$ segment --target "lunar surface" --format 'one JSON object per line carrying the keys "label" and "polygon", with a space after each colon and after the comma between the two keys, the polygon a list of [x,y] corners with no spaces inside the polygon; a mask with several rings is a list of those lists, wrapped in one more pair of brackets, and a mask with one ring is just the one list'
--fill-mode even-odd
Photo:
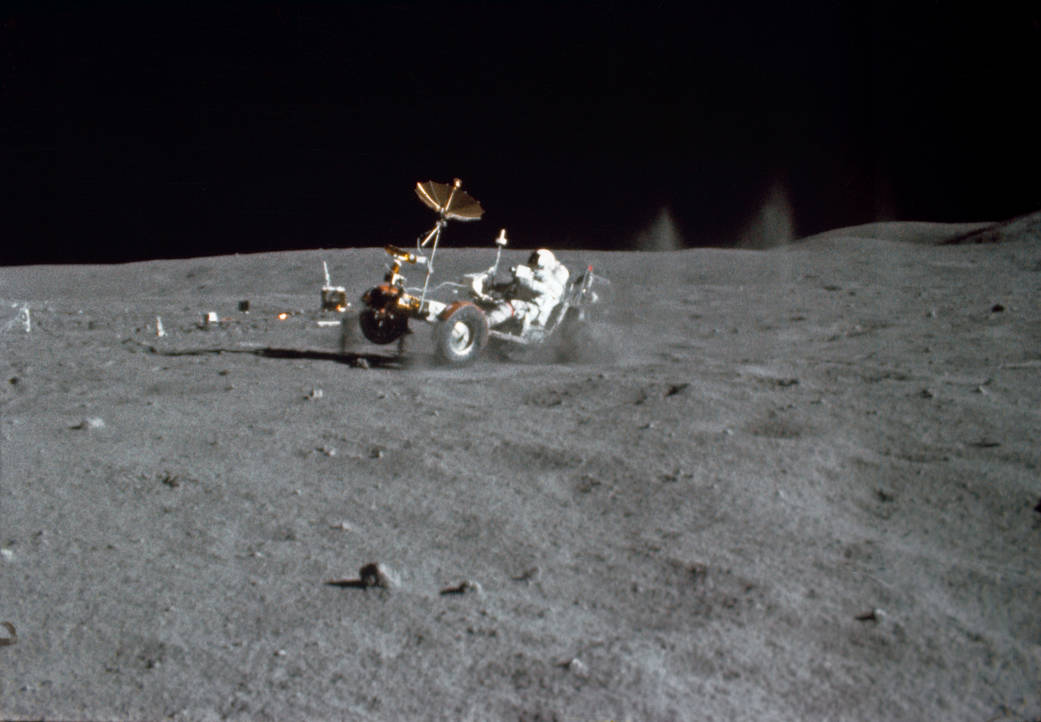
{"label": "lunar surface", "polygon": [[[602,315],[575,339],[535,354],[485,357],[467,369],[444,368],[434,362],[430,327],[416,326],[405,349],[372,346],[317,321],[323,259],[354,301],[381,277],[386,257],[378,247],[109,265],[1,268],[2,476],[0,502],[0,718],[128,720],[428,719],[477,720],[1038,720],[1041,712],[1041,218],[1033,216],[994,226],[890,223],[843,229],[768,250],[695,249],[672,252],[561,252],[572,270],[590,264],[611,283]],[[436,268],[440,281],[490,265],[495,252],[490,248],[441,248]]]}

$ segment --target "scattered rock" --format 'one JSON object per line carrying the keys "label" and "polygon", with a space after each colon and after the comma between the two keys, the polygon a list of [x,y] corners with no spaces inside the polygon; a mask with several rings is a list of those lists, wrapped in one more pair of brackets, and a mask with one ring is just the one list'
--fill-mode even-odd
{"label": "scattered rock", "polygon": [[465,580],[456,586],[454,586],[445,588],[440,590],[440,595],[453,595],[464,594],[468,592],[482,593],[482,589],[479,583],[469,580]]}
{"label": "scattered rock", "polygon": [[588,475],[584,475],[579,482],[577,489],[580,493],[589,493],[597,487],[601,486],[602,482],[594,477]]}
{"label": "scattered rock", "polygon": [[919,396],[924,399],[930,399],[934,398],[934,393],[930,389],[926,388],[921,390]]}
{"label": "scattered rock", "polygon": [[330,580],[325,583],[331,586],[366,589],[376,587],[388,590],[401,585],[396,575],[391,569],[374,562],[362,566],[359,571],[359,578],[353,579]]}
{"label": "scattered rock", "polygon": [[681,383],[677,384],[670,384],[665,394],[665,397],[668,397],[676,395],[682,392],[687,389],[691,385],[688,383]]}
{"label": "scattered rock", "polygon": [[1039,500],[1037,505],[1034,507],[1034,511],[1040,514],[1041,514],[1041,500]]}
{"label": "scattered rock", "polygon": [[88,417],[75,426],[68,427],[73,430],[99,430],[105,428],[105,421],[99,417]]}
{"label": "scattered rock", "polygon": [[557,663],[557,666],[567,670],[579,677],[584,678],[588,677],[589,672],[587,667],[578,657],[574,658]]}
{"label": "scattered rock", "polygon": [[699,583],[707,577],[708,573],[708,567],[705,563],[696,562],[689,565],[688,569],[695,583]]}
{"label": "scattered rock", "polygon": [[892,502],[896,498],[893,494],[883,489],[879,488],[880,489],[876,489],[876,495],[878,500],[884,503]]}
{"label": "scattered rock", "polygon": [[8,548],[0,548],[0,556],[3,560],[8,562],[13,561],[14,557],[14,551]]}
{"label": "scattered rock", "polygon": [[241,300],[238,305],[238,311],[245,313],[249,312],[250,308],[250,300]]}
{"label": "scattered rock", "polygon": [[366,369],[370,368],[369,362],[363,357],[359,357],[354,360],[353,365],[355,368]]}
{"label": "scattered rock", "polygon": [[522,581],[527,582],[534,579],[537,579],[541,571],[538,566],[533,566],[520,573],[521,574],[512,577],[512,581]]}
{"label": "scattered rock", "polygon": [[308,400],[317,400],[322,398],[324,394],[322,390],[317,388],[312,388],[311,391],[304,397]]}
{"label": "scattered rock", "polygon": [[178,476],[168,472],[163,474],[160,480],[164,484],[171,488],[178,488],[180,485],[180,480]]}
{"label": "scattered rock", "polygon": [[568,664],[566,669],[580,677],[588,677],[588,667],[579,659],[574,657]]}
{"label": "scattered rock", "polygon": [[400,584],[396,574],[391,570],[385,566],[374,563],[369,563],[362,567],[359,572],[361,580],[368,586],[375,586],[386,589],[399,586]]}
{"label": "scattered rock", "polygon": [[383,458],[384,454],[384,450],[379,447],[371,447],[369,454],[369,458],[376,459]]}
{"label": "scattered rock", "polygon": [[993,305],[991,309],[991,313],[998,313],[1006,311],[1006,307],[999,303]]}
{"label": "scattered rock", "polygon": [[866,612],[859,614],[855,617],[856,620],[865,622],[867,621],[880,622],[885,618],[885,613],[882,609],[874,608]]}
{"label": "scattered rock", "polygon": [[15,644],[17,641],[17,637],[16,630],[13,624],[5,621],[6,622],[0,622],[0,627],[3,627],[7,631],[7,635],[4,637],[0,637],[0,646],[9,646]]}

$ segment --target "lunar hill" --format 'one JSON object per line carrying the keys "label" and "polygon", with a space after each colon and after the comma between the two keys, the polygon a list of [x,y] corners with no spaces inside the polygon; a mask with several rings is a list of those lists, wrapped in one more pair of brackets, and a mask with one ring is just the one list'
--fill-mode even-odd
{"label": "lunar hill", "polygon": [[[433,365],[429,329],[418,328],[405,355],[352,341],[341,349],[338,330],[314,324],[323,259],[354,299],[383,273],[380,249],[329,250],[96,266],[0,268],[2,403],[0,430],[0,719],[114,719],[1027,720],[1041,719],[1041,480],[1041,239],[1027,222],[988,229],[1000,243],[942,243],[987,229],[896,224],[840,231],[767,251],[706,249],[656,253],[570,251],[560,255],[572,268],[589,263],[613,282],[611,304],[575,356],[488,358],[465,370]],[[438,272],[443,278],[489,265],[492,250],[443,248]]]}

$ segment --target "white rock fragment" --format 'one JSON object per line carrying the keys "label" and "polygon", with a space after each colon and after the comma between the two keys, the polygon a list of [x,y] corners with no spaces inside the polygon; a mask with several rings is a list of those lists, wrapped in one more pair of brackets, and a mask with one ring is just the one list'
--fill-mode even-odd
{"label": "white rock fragment", "polygon": [[587,678],[589,674],[588,667],[579,658],[575,657],[567,660],[556,663],[556,666],[565,669],[581,678]]}
{"label": "white rock fragment", "polygon": [[541,574],[541,569],[536,565],[525,570],[519,574],[512,577],[513,581],[522,581],[527,582],[533,580],[538,579]]}
{"label": "white rock fragment", "polygon": [[0,558],[7,562],[13,561],[14,557],[14,551],[8,548],[2,548],[0,551]]}
{"label": "white rock fragment", "polygon": [[359,577],[351,579],[337,579],[326,581],[327,585],[345,588],[353,588],[368,589],[374,587],[389,590],[400,586],[400,578],[392,569],[376,562],[371,562],[361,567],[359,571]]}
{"label": "white rock fragment", "polygon": [[103,419],[99,417],[87,417],[78,424],[69,428],[76,430],[99,430],[105,428],[106,425]]}
{"label": "white rock fragment", "polygon": [[451,595],[464,594],[472,592],[479,595],[483,594],[483,589],[478,582],[471,580],[465,580],[457,585],[440,590],[440,596]]}
{"label": "white rock fragment", "polygon": [[390,589],[400,587],[401,583],[399,575],[391,568],[381,564],[372,564],[364,566],[360,570],[360,575],[363,581],[367,581],[371,584],[385,589]]}
{"label": "white rock fragment", "polygon": [[579,677],[583,678],[588,677],[588,668],[577,656],[568,663],[567,668],[569,671]]}
{"label": "white rock fragment", "polygon": [[382,564],[373,562],[364,565],[359,569],[359,578],[327,582],[335,586],[364,588],[377,587],[388,590],[400,586],[400,580],[397,574],[390,568]]}
{"label": "white rock fragment", "polygon": [[877,608],[870,609],[870,611],[856,615],[855,620],[865,622],[870,621],[880,623],[888,616],[884,610]]}

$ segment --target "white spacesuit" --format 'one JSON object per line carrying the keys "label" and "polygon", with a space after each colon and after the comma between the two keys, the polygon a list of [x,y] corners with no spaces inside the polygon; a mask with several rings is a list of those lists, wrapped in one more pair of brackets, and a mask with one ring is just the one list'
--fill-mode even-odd
{"label": "white spacesuit", "polygon": [[524,336],[532,326],[541,327],[546,323],[552,310],[560,301],[566,289],[569,273],[566,267],[556,259],[553,253],[545,248],[532,252],[526,265],[518,265],[511,269],[512,278],[507,300],[501,302],[487,315],[489,324],[493,328],[512,318],[520,320]]}

